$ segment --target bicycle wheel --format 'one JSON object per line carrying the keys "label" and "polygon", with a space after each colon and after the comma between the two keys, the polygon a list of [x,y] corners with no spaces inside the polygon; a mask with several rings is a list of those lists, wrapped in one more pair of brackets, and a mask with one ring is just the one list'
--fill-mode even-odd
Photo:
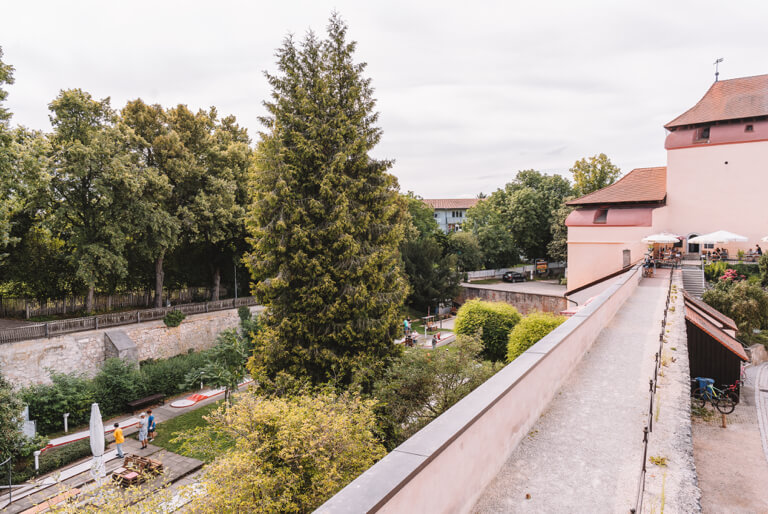
{"label": "bicycle wheel", "polygon": [[705,390],[701,388],[698,388],[693,391],[691,402],[692,400],[692,406],[696,408],[703,408],[706,404],[708,398]]}
{"label": "bicycle wheel", "polygon": [[716,409],[723,414],[729,414],[733,412],[736,404],[730,396],[726,394],[724,394],[719,397],[713,398],[712,402]]}

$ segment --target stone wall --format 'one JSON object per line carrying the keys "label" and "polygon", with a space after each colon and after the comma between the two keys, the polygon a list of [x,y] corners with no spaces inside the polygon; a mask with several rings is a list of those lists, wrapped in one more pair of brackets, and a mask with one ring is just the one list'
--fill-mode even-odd
{"label": "stone wall", "polygon": [[[44,339],[37,339],[0,345],[0,369],[5,378],[18,387],[39,383],[50,383],[49,370],[62,373],[77,372],[92,376],[98,372],[106,358],[105,332],[115,328],[101,330],[86,331]],[[137,347],[139,360],[167,358],[193,350],[198,351],[212,346],[219,332],[238,326],[239,318],[236,309],[188,316],[178,327],[169,328],[160,320],[118,327],[133,340]]]}
{"label": "stone wall", "polygon": [[525,315],[533,311],[538,311],[558,313],[567,309],[568,305],[567,299],[561,296],[499,290],[463,286],[460,294],[456,299],[457,303],[462,303],[467,300],[478,298],[485,301],[504,302],[508,303],[516,307],[518,311]]}

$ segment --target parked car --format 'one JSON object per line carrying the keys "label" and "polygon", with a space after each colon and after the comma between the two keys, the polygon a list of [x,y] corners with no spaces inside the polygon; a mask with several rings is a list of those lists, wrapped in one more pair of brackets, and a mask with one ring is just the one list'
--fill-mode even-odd
{"label": "parked car", "polygon": [[525,282],[525,277],[522,273],[514,271],[509,271],[503,274],[502,280],[506,282]]}

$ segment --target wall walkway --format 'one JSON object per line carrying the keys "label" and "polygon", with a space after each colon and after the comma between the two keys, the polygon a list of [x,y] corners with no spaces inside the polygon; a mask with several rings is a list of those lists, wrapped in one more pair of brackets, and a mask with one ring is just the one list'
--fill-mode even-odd
{"label": "wall walkway", "polygon": [[[472,510],[486,488],[495,478],[523,439],[531,436],[531,428],[559,390],[566,391],[571,388],[569,376],[606,326],[617,326],[611,321],[627,299],[634,297],[641,275],[639,267],[634,267],[587,306],[439,417],[393,451],[319,508],[318,512],[338,513],[383,512],[467,512]],[[650,309],[650,316],[659,314],[659,307],[663,307],[665,288],[649,288],[650,300],[643,289],[638,294],[643,298],[639,310]],[[648,373],[654,361],[645,364],[641,361],[621,361],[630,376],[640,377],[638,387],[647,386]],[[626,390],[611,380],[612,373],[600,378],[611,364],[609,359],[594,379],[609,397]],[[641,443],[643,408],[639,407],[630,437]],[[574,404],[575,410],[599,411],[600,404]],[[642,326],[658,338],[659,320],[645,319],[654,326]],[[631,338],[614,347],[617,354],[635,344],[636,340]],[[631,476],[636,482],[639,463],[633,460]],[[647,397],[643,397],[641,406],[647,409]],[[635,337],[623,331],[621,337]],[[501,510],[508,512],[510,508],[502,505]],[[576,469],[572,473],[586,477]],[[567,508],[572,513],[579,509]],[[627,499],[635,493],[630,490]]]}

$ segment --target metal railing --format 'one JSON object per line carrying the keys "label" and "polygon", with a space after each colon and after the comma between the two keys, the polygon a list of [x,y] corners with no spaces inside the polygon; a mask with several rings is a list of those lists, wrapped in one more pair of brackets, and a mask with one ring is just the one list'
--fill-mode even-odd
{"label": "metal railing", "polygon": [[[0,317],[19,317],[28,318],[38,316],[47,316],[71,313],[84,310],[87,299],[83,296],[73,296],[62,298],[41,300],[33,298],[0,296]],[[155,292],[149,291],[134,291],[112,294],[98,294],[94,295],[92,307],[93,311],[109,311],[115,309],[150,307],[155,303]],[[164,289],[162,297],[164,304],[169,301],[176,304],[181,304],[204,301],[212,297],[211,289],[207,287],[188,287],[181,289]],[[227,296],[228,292],[223,285],[220,289],[220,296]]]}
{"label": "metal railing", "polygon": [[673,265],[670,275],[666,300],[659,338],[659,349],[655,356],[655,363],[654,367],[653,378],[649,380],[649,389],[650,395],[648,416],[647,421],[643,429],[643,457],[641,470],[638,485],[638,489],[635,503],[635,507],[630,509],[630,513],[635,514],[642,512],[643,500],[645,490],[647,470],[649,434],[653,431],[654,402],[662,360],[662,354],[671,297],[673,277],[675,268]]}
{"label": "metal railing", "polygon": [[187,315],[237,308],[243,306],[257,305],[254,297],[244,297],[242,298],[184,304],[168,307],[113,313],[34,324],[19,327],[0,330],[0,344],[43,338],[47,338],[70,333],[136,323],[161,319],[170,311],[179,310]]}

